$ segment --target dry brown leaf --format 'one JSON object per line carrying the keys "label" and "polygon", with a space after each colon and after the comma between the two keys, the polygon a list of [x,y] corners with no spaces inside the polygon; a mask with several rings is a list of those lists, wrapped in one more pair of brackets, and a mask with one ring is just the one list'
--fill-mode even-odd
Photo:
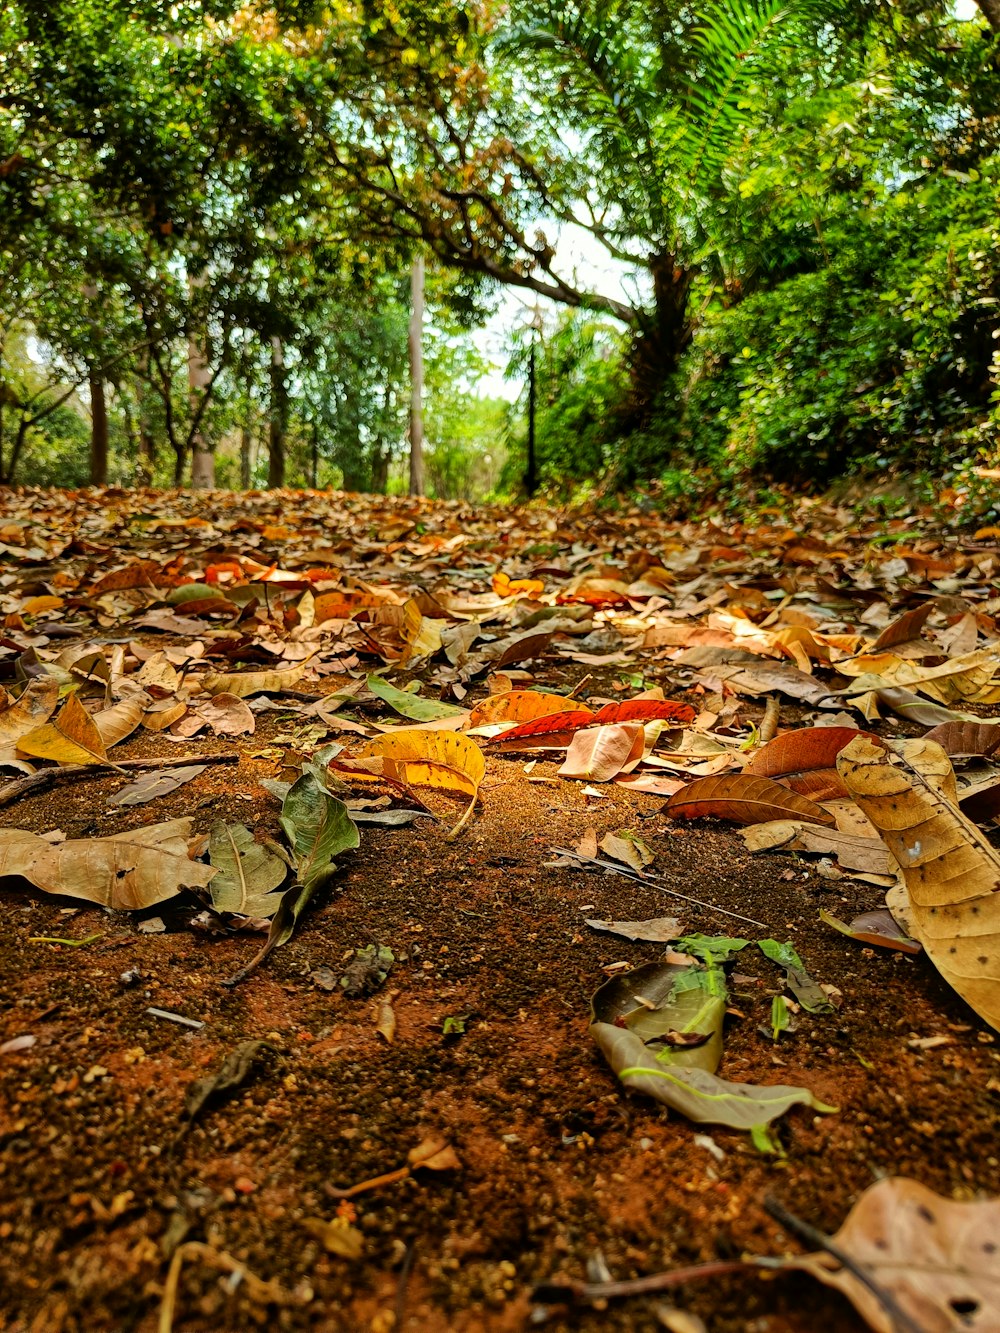
{"label": "dry brown leaf", "polygon": [[223,674],[211,673],[203,678],[202,684],[205,691],[214,696],[226,694],[242,699],[261,693],[281,693],[298,685],[307,666],[304,660],[292,667],[280,670],[227,673]]}
{"label": "dry brown leaf", "polygon": [[920,606],[899,616],[884,628],[872,646],[872,651],[878,651],[902,644],[919,637],[925,623],[935,606],[935,601],[931,599]]}
{"label": "dry brown leaf", "polygon": [[575,733],[569,746],[565,762],[558,771],[560,777],[602,782],[608,782],[620,773],[631,771],[643,758],[645,735],[641,724],[617,724],[608,726],[592,727]]}
{"label": "dry brown leaf", "polygon": [[834,817],[808,798],[791,791],[771,779],[738,774],[698,779],[668,798],[663,811],[675,818],[715,817],[745,824],[796,818],[819,825],[833,825]]}
{"label": "dry brown leaf", "polygon": [[[954,1333],[961,1328],[991,1333],[1000,1328],[1000,1199],[958,1202],[944,1198],[914,1180],[898,1177],[877,1181],[861,1195],[832,1241],[871,1275],[878,1287],[890,1293],[922,1333]],[[897,1333],[899,1326],[871,1289],[825,1251],[789,1261],[790,1266],[804,1271],[844,1293],[876,1333]]]}
{"label": "dry brown leaf", "polygon": [[835,765],[837,754],[860,732],[858,728],[832,726],[803,728],[785,732],[759,748],[749,758],[744,769],[745,774],[775,778],[809,771],[828,769]]}
{"label": "dry brown leaf", "polygon": [[924,739],[939,744],[951,758],[964,757],[990,757],[1000,746],[1000,725],[996,722],[959,722],[940,723],[925,734]]}
{"label": "dry brown leaf", "polygon": [[24,736],[45,723],[57,706],[59,695],[59,684],[54,678],[45,676],[29,682],[17,701],[0,712],[0,750],[11,748]]}
{"label": "dry brown leaf", "polygon": [[901,868],[909,900],[909,925],[942,975],[992,1027],[1000,1027],[1000,856],[976,827],[919,771],[893,765],[886,751],[856,737],[839,757],[837,765],[851,794],[877,830]]}
{"label": "dry brown leaf", "polygon": [[93,721],[107,750],[118,744],[133,732],[142,722],[145,708],[149,702],[148,696],[138,695],[122,701],[93,715]]}
{"label": "dry brown leaf", "polygon": [[221,693],[199,703],[185,715],[181,715],[171,728],[172,734],[188,739],[207,726],[215,736],[236,736],[253,734],[255,730],[255,717],[244,700],[230,693]]}
{"label": "dry brown leaf", "polygon": [[85,711],[76,694],[72,693],[67,698],[62,708],[53,721],[47,722],[22,736],[17,743],[18,751],[36,758],[48,759],[60,764],[99,764],[107,762],[107,752],[104,740],[93,718]]}
{"label": "dry brown leaf", "polygon": [[73,839],[54,844],[32,833],[14,829],[0,830],[0,876],[18,876],[46,892],[79,898],[120,910],[140,910],[176,896],[185,887],[206,887],[216,872],[211,867],[190,858],[191,818],[182,818],[99,839]]}

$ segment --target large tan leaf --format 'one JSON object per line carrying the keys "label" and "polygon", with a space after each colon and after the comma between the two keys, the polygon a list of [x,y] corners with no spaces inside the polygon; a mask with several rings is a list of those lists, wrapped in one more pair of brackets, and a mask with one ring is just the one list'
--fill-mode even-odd
{"label": "large tan leaf", "polygon": [[943,794],[935,782],[914,769],[894,766],[887,752],[860,737],[851,742],[838,758],[838,769],[855,801],[873,824],[901,868],[910,904],[910,926],[939,972],[987,1022],[1000,1029],[1000,857],[979,830]]}
{"label": "large tan leaf", "polygon": [[136,729],[142,721],[145,709],[151,700],[145,694],[126,699],[111,707],[96,713],[92,719],[107,750],[122,741]]}
{"label": "large tan leaf", "polygon": [[18,752],[64,764],[99,764],[107,762],[107,752],[104,740],[94,720],[86,711],[75,693],[68,696],[62,708],[53,721],[45,723],[22,736],[17,743]]}
{"label": "large tan leaf", "polygon": [[0,830],[0,877],[17,876],[50,893],[80,898],[120,910],[139,910],[174,897],[185,887],[205,887],[216,873],[212,868],[190,858],[189,843],[192,819],[183,818],[104,838],[69,840],[55,845],[32,833],[14,829]]}
{"label": "large tan leaf", "polygon": [[607,783],[620,773],[631,771],[643,758],[645,735],[641,723],[592,727],[574,734],[568,749],[566,759],[559,771],[559,776]]}
{"label": "large tan leaf", "polygon": [[30,682],[15,703],[0,711],[0,749],[11,747],[23,736],[37,728],[49,718],[57,706],[59,694],[59,684],[53,677],[45,676]]}
{"label": "large tan leaf", "polygon": [[799,819],[816,824],[829,826],[835,823],[834,817],[810,799],[789,790],[771,779],[740,774],[704,778],[693,781],[668,799],[664,808],[665,812],[675,818],[715,817],[743,824],[752,824],[775,820]]}
{"label": "large tan leaf", "polygon": [[837,669],[844,675],[860,677],[870,675],[878,677],[881,686],[910,687],[944,704],[975,697],[988,685],[1000,667],[1000,658],[995,648],[984,648],[952,659],[935,667],[925,667],[921,663],[900,657],[890,652],[863,654],[838,664]]}
{"label": "large tan leaf", "polygon": [[459,823],[450,831],[449,838],[457,836],[471,815],[485,771],[485,760],[478,746],[467,737],[450,732],[406,727],[401,733],[384,735],[353,752],[352,760],[381,760],[383,776],[410,785],[463,792],[472,798]]}
{"label": "large tan leaf", "polygon": [[[959,1329],[993,1333],[1000,1328],[1000,1200],[958,1202],[942,1197],[914,1180],[898,1177],[879,1180],[864,1192],[833,1239],[837,1247],[869,1273],[879,1288],[891,1295],[921,1333],[955,1333]],[[804,1270],[845,1295],[876,1333],[896,1333],[901,1327],[870,1289],[829,1254],[824,1252],[789,1261],[789,1266]]]}

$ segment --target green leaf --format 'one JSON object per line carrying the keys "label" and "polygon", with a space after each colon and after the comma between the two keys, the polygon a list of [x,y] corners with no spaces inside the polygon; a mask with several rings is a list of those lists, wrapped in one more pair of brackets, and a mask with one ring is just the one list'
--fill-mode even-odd
{"label": "green leaf", "polygon": [[[593,996],[591,1004],[592,1020],[597,1023],[625,1026],[645,1043],[658,1043],[650,1050],[658,1063],[715,1071],[721,1061],[726,997],[724,982],[719,992],[712,990],[712,979],[704,968],[673,964],[648,964],[605,982]],[[698,1046],[686,1046],[671,1042],[659,1044],[669,1034],[705,1034],[709,1039]]]}
{"label": "green leaf", "polygon": [[390,684],[377,674],[373,673],[367,677],[367,685],[370,691],[401,715],[415,721],[428,722],[463,715],[469,710],[438,701],[422,699],[406,691],[400,690]]}
{"label": "green leaf", "polygon": [[254,839],[253,834],[244,825],[228,825],[220,821],[210,830],[209,857],[217,872],[210,885],[213,908],[218,912],[231,912],[255,918],[271,918],[278,909],[282,897],[275,891],[283,882],[287,873],[287,866],[278,855]]}
{"label": "green leaf", "polygon": [[664,1067],[633,1031],[597,1021],[591,1025],[590,1031],[615,1073],[628,1089],[645,1093],[696,1123],[715,1123],[751,1132],[784,1114],[795,1105],[804,1105],[821,1113],[837,1109],[819,1102],[808,1089],[786,1085],[761,1086],[727,1081],[703,1069]]}
{"label": "green leaf", "polygon": [[772,939],[758,940],[758,945],[765,956],[786,970],[786,982],[800,1004],[810,1013],[828,1013],[833,1011],[833,1006],[825,993],[807,972],[801,959],[790,942],[782,944]]}
{"label": "green leaf", "polygon": [[772,1036],[774,1041],[778,1041],[781,1032],[790,1030],[791,1020],[788,1004],[783,995],[775,995],[772,1000],[771,1021]]}

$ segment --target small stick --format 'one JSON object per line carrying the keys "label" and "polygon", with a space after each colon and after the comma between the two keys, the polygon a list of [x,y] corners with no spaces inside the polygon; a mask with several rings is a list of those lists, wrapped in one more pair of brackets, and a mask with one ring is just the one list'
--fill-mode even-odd
{"label": "small stick", "polygon": [[775,1198],[769,1196],[764,1199],[764,1207],[767,1213],[788,1230],[808,1244],[827,1253],[869,1290],[890,1317],[897,1328],[905,1333],[926,1333],[925,1328],[901,1307],[893,1294],[874,1279],[868,1269],[859,1263],[824,1233],[788,1210]]}
{"label": "small stick", "polygon": [[152,770],[198,764],[239,763],[240,753],[223,753],[198,756],[175,756],[148,760],[144,759],[124,760],[119,764],[72,765],[40,771],[18,779],[0,789],[0,808],[10,805],[24,796],[44,791],[61,781],[73,781],[87,776],[106,775],[110,772],[122,772]]}
{"label": "small stick", "polygon": [[327,1182],[325,1186],[326,1191],[329,1196],[338,1200],[349,1199],[363,1192],[400,1181],[408,1177],[413,1169],[408,1165],[398,1169],[358,1183],[346,1189],[340,1189]]}
{"label": "small stick", "polygon": [[544,1282],[535,1287],[531,1296],[532,1301],[539,1304],[561,1304],[586,1303],[618,1297],[626,1297],[664,1291],[691,1281],[761,1268],[772,1271],[776,1261],[765,1259],[744,1259],[746,1260],[713,1261],[649,1275],[637,1279],[591,1283],[570,1280]]}
{"label": "small stick", "polygon": [[611,871],[658,889],[663,892],[696,906],[743,921],[765,930],[770,929],[765,923],[683,894],[666,886],[660,881],[598,857],[590,857],[566,848],[553,847],[550,850],[558,854]]}
{"label": "small stick", "polygon": [[573,688],[566,697],[570,699],[576,698],[585,685],[594,679],[593,673],[587,673]]}
{"label": "small stick", "polygon": [[758,734],[760,744],[764,745],[773,739],[776,733],[780,717],[780,698],[776,695],[770,695],[766,700],[765,710]]}

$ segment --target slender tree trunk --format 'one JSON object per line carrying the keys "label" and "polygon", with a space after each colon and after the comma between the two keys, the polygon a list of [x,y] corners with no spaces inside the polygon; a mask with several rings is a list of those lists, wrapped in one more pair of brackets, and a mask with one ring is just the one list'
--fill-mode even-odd
{"label": "slender tree trunk", "polygon": [[409,445],[409,495],[418,497],[424,493],[423,430],[422,400],[424,379],[422,339],[424,307],[424,285],[425,267],[423,254],[419,253],[414,258],[411,273],[411,314],[408,339],[410,374]]}
{"label": "slender tree trunk", "polygon": [[90,484],[100,486],[107,485],[108,465],[108,443],[109,439],[105,381],[96,368],[91,368],[89,379],[92,423],[90,445]]}
{"label": "slender tree trunk", "polygon": [[536,339],[533,332],[529,354],[528,405],[527,456],[524,483],[526,493],[529,498],[533,497],[537,491],[538,483],[536,452],[536,438],[535,434],[537,393],[536,386]]}
{"label": "slender tree trunk", "polygon": [[287,420],[287,393],[282,342],[279,336],[275,335],[271,337],[269,439],[268,488],[279,488],[285,485],[285,439]]}
{"label": "slender tree trunk", "polygon": [[[193,489],[213,489],[215,484],[215,464],[214,453],[204,433],[204,415],[197,417],[202,404],[202,395],[206,394],[212,381],[204,342],[191,332],[188,339],[188,384],[190,411],[197,421],[190,435],[191,459],[191,484]],[[195,290],[205,284],[205,278],[203,274],[197,278],[189,278],[189,292],[193,300]]]}
{"label": "slender tree trunk", "polygon": [[148,350],[144,350],[139,361],[139,373],[135,380],[135,387],[137,415],[138,451],[136,474],[138,484],[150,486],[154,475],[156,447],[149,420],[149,395],[148,390],[149,356]]}
{"label": "slender tree trunk", "polygon": [[653,283],[653,311],[640,323],[640,331],[634,341],[630,353],[633,395],[633,405],[629,425],[639,427],[647,424],[660,396],[676,371],[682,355],[689,345],[694,331],[688,310],[690,293],[694,275],[692,271],[676,265],[673,256],[657,257],[651,268]]}
{"label": "slender tree trunk", "polygon": [[240,476],[241,488],[245,491],[250,490],[252,473],[251,460],[251,447],[252,439],[250,430],[246,422],[241,425],[240,434]]}
{"label": "slender tree trunk", "polygon": [[311,424],[311,486],[314,491],[318,488],[318,461],[319,457],[318,438],[318,427],[315,418]]}

